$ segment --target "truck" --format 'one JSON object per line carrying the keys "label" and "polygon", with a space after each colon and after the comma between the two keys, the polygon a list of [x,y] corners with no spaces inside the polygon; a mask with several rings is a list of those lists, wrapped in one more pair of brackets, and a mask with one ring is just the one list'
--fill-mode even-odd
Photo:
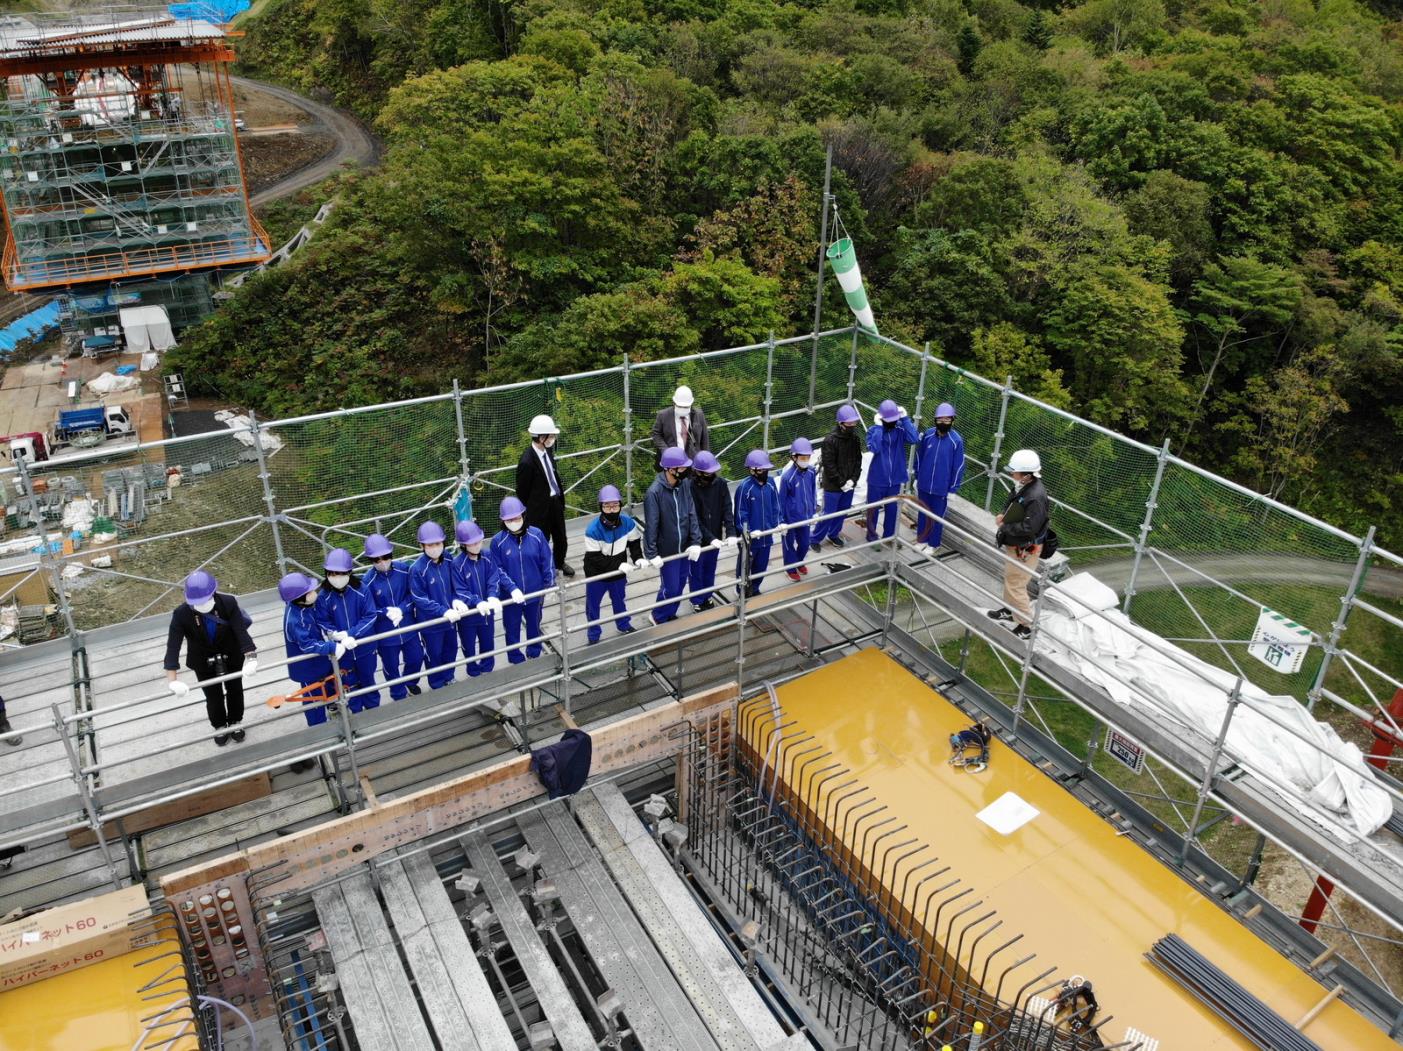
{"label": "truck", "polygon": [[94,447],[106,440],[134,434],[134,427],[126,408],[120,405],[96,405],[63,409],[58,412],[52,434],[46,436],[39,432],[22,432],[0,438],[0,452],[8,453],[11,458],[23,456],[32,464],[51,460],[62,450],[68,447],[78,450]]}

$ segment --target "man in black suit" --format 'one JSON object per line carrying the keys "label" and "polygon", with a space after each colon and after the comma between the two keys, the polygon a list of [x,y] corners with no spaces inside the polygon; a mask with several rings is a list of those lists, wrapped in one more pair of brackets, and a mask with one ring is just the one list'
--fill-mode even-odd
{"label": "man in black suit", "polygon": [[688,458],[695,458],[697,451],[710,451],[709,434],[706,418],[701,406],[696,406],[693,391],[686,385],[678,387],[674,394],[673,404],[658,413],[651,432],[651,437],[658,459],[667,448],[681,448]]}
{"label": "man in black suit", "polygon": [[178,697],[189,693],[189,687],[178,679],[180,649],[183,641],[186,648],[186,665],[201,681],[241,671],[241,675],[222,682],[203,685],[209,722],[217,732],[214,739],[217,746],[224,746],[231,736],[237,742],[244,741],[245,733],[241,726],[244,709],[243,680],[257,671],[255,646],[248,630],[251,620],[232,595],[217,592],[217,580],[206,571],[195,571],[185,580],[185,600],[172,614],[164,663],[170,691]]}
{"label": "man in black suit", "polygon": [[553,451],[558,429],[550,415],[538,415],[532,419],[528,427],[532,441],[519,460],[516,478],[516,494],[526,508],[525,523],[540,529],[550,541],[556,571],[567,577],[574,577],[575,571],[565,562],[568,543],[566,534],[564,488],[557,470]]}

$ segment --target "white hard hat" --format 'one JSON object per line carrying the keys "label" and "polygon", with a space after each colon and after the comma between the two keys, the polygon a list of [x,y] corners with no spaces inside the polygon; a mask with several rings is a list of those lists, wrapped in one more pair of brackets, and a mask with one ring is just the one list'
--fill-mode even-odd
{"label": "white hard hat", "polygon": [[551,416],[542,414],[534,417],[528,425],[528,433],[533,436],[558,434],[559,430]]}
{"label": "white hard hat", "polygon": [[676,407],[689,408],[694,404],[694,396],[692,390],[687,385],[682,385],[677,388],[674,394],[673,403]]}
{"label": "white hard hat", "polygon": [[1030,473],[1036,476],[1040,474],[1041,467],[1040,458],[1037,452],[1029,449],[1019,449],[1012,454],[1007,463],[1007,469],[1011,472]]}

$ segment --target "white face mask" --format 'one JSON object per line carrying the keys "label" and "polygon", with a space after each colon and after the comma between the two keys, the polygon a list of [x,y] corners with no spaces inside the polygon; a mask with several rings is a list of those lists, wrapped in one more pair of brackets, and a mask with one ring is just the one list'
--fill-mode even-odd
{"label": "white face mask", "polygon": [[197,612],[204,614],[211,612],[214,608],[215,603],[212,596],[202,601],[191,603],[191,607]]}
{"label": "white face mask", "polygon": [[432,560],[436,560],[440,558],[444,549],[443,543],[434,543],[432,544],[426,544],[423,549],[425,554]]}
{"label": "white face mask", "polygon": [[481,541],[465,545],[468,553],[475,556],[480,553],[482,546],[482,542]]}
{"label": "white face mask", "polygon": [[503,521],[505,529],[514,534],[518,533],[524,528],[524,520],[521,516]]}
{"label": "white face mask", "polygon": [[327,580],[329,585],[339,590],[343,589],[348,585],[350,578],[350,574],[328,574]]}
{"label": "white face mask", "polygon": [[388,557],[376,559],[373,564],[376,569],[381,572],[386,572],[391,568],[392,560]]}
{"label": "white face mask", "polygon": [[796,456],[795,463],[799,470],[805,470],[809,467],[810,458],[806,456],[802,456],[797,458]]}

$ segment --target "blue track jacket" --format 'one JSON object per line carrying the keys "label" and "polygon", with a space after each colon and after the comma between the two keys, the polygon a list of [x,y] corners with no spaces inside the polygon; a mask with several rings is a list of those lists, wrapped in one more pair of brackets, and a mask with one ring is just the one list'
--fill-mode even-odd
{"label": "blue track jacket", "polygon": [[690,482],[684,478],[674,487],[668,486],[663,475],[659,474],[646,492],[644,504],[646,524],[644,536],[644,553],[647,558],[674,555],[691,546],[701,544],[701,531],[696,512]]}
{"label": "blue track jacket", "polygon": [[[401,562],[392,562],[388,573],[384,574],[373,568],[362,577],[361,586],[371,599],[377,610],[375,633],[379,634],[393,630],[394,626],[384,613],[390,606],[399,608],[404,616],[401,626],[414,623],[417,618],[412,596],[410,592],[410,568]],[[382,641],[379,645],[392,647],[403,644],[403,635]]]}
{"label": "blue track jacket", "polygon": [[801,470],[792,462],[783,472],[780,487],[781,508],[785,523],[796,523],[808,520],[815,516],[817,504],[816,474],[812,467]]}
{"label": "blue track jacket", "polygon": [[908,446],[919,442],[919,436],[910,417],[902,417],[889,431],[880,423],[869,428],[867,434],[867,447],[874,454],[868,467],[867,486],[868,490],[898,487],[904,484],[908,478],[906,450]]}
{"label": "blue track jacket", "polygon": [[305,606],[298,603],[288,603],[285,608],[284,627],[286,654],[289,659],[307,654],[317,654],[321,656],[295,662],[288,666],[289,677],[303,685],[322,680],[332,675],[331,663],[327,658],[335,652],[336,643],[324,637],[322,624],[318,617],[315,606]]}
{"label": "blue track jacket", "polygon": [[781,520],[781,508],[779,491],[774,479],[767,479],[763,486],[752,476],[743,480],[736,490],[734,514],[735,525],[738,532],[770,530],[778,526]]}
{"label": "blue track jacket", "polygon": [[323,584],[319,591],[315,606],[316,614],[325,631],[330,632],[342,630],[358,640],[374,634],[378,611],[372,599],[353,579],[344,590],[338,592],[328,584]]}
{"label": "blue track jacket", "polygon": [[467,594],[476,597],[469,604],[475,606],[479,600],[483,600],[489,597],[500,597],[501,581],[501,573],[489,550],[490,545],[485,544],[476,558],[461,550],[453,557],[453,563]]}
{"label": "blue track jacket", "polygon": [[543,532],[538,527],[528,526],[519,539],[504,529],[494,536],[491,545],[491,556],[499,568],[502,593],[501,597],[509,597],[512,588],[518,588],[527,595],[555,586],[555,569],[551,550]]}
{"label": "blue track jacket", "polygon": [[[455,599],[460,599],[470,605],[475,605],[478,599],[470,593],[456,571],[451,560],[446,554],[436,563],[430,560],[427,555],[421,554],[415,561],[410,570],[410,588],[419,621],[424,622],[443,617]],[[452,624],[441,624],[427,630],[452,630]]]}
{"label": "blue track jacket", "polygon": [[916,483],[918,492],[926,492],[938,495],[947,495],[957,490],[962,481],[965,464],[963,439],[959,433],[953,429],[946,435],[942,437],[933,425],[921,435],[917,451],[916,468]]}

